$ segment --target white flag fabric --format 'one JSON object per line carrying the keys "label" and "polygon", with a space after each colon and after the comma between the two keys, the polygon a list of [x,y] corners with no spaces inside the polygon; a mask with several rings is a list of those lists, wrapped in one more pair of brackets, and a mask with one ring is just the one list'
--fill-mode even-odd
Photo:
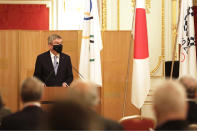
{"label": "white flag fabric", "polygon": [[101,51],[103,47],[102,46],[101,34],[99,20],[97,4],[97,0],[85,0],[84,14],[83,31],[82,36],[82,40],[80,56],[79,73],[82,75],[79,77],[84,77],[81,79],[89,80],[101,86],[102,86],[102,75],[101,68],[100,51]]}
{"label": "white flag fabric", "polygon": [[146,17],[145,4],[145,0],[137,0],[136,2],[136,6],[135,25],[135,29],[134,48],[134,52],[133,67],[132,84],[131,103],[136,107],[140,109],[143,105],[146,98],[149,92],[150,86],[150,76],[149,61],[148,42],[147,30]]}
{"label": "white flag fabric", "polygon": [[179,77],[183,76],[184,75],[190,75],[194,77],[196,77],[196,56],[196,51],[195,36],[194,21],[193,2],[192,0],[182,0],[180,13],[179,24],[178,30],[177,43],[181,45],[180,52],[180,62]]}

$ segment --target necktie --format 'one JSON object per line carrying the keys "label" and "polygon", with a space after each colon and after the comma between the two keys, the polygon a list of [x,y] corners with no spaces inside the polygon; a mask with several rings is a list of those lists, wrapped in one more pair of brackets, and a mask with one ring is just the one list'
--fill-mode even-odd
{"label": "necktie", "polygon": [[57,71],[59,63],[58,65],[57,60],[57,56],[54,56],[54,61],[53,65],[54,67],[55,75],[57,75]]}

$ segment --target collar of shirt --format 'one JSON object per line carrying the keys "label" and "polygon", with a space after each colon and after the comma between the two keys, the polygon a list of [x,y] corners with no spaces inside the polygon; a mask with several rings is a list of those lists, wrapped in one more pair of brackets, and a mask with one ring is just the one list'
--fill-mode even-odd
{"label": "collar of shirt", "polygon": [[[54,56],[55,56],[50,50],[50,54],[52,61],[53,64],[54,62]],[[57,61],[59,64],[59,60],[60,54],[55,55],[57,56]]]}
{"label": "collar of shirt", "polygon": [[194,99],[187,99],[187,101],[196,102],[196,100]]}
{"label": "collar of shirt", "polygon": [[41,107],[41,104],[38,102],[26,102],[28,103],[24,103],[24,108],[30,106],[34,106]]}

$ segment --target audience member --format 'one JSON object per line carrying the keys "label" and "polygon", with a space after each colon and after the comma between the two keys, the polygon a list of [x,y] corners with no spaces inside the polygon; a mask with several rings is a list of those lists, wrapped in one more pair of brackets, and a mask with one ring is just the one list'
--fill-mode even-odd
{"label": "audience member", "polygon": [[196,101],[197,97],[197,80],[191,76],[184,76],[180,78],[179,81],[185,88],[187,93],[188,109],[187,116],[187,120],[189,124],[192,124],[197,123],[197,105]]}
{"label": "audience member", "polygon": [[54,105],[49,113],[48,119],[47,122],[48,123],[44,129],[53,130],[93,130],[97,129],[99,130],[103,130],[103,126],[101,122],[100,123],[98,119],[95,114],[96,113],[91,112],[90,109],[85,108],[85,107],[76,101],[72,100],[68,100],[60,102],[59,102],[55,104]]}
{"label": "audience member", "polygon": [[158,87],[155,91],[153,98],[155,115],[157,119],[157,125],[156,130],[183,130],[187,128],[186,116],[187,114],[187,109],[186,94],[184,89],[179,83],[172,80],[167,80],[159,86]]}
{"label": "audience member", "polygon": [[[2,121],[2,118],[6,116],[11,114],[10,108],[9,110],[6,106],[5,108],[5,105],[2,99],[1,94],[0,96],[0,123]],[[2,124],[0,124],[0,125],[1,125]]]}
{"label": "audience member", "polygon": [[23,110],[15,113],[4,118],[3,118],[2,122],[1,129],[6,130],[35,130],[40,123],[40,119],[41,117],[44,113],[40,106],[40,102],[39,102],[42,96],[43,88],[43,84],[41,81],[34,77],[30,77],[32,78],[27,78],[23,83],[21,89],[21,97],[24,104],[24,106]]}
{"label": "audience member", "polygon": [[[82,104],[92,110],[94,113],[93,108],[98,105],[99,99],[98,93],[98,89],[95,84],[94,84],[90,82],[85,81],[78,79],[79,80],[74,80],[71,84],[69,89],[68,90],[68,98],[66,99],[71,99],[78,100],[78,102]],[[123,127],[117,122],[104,118],[97,114],[97,116],[102,122],[104,126],[104,130],[123,130]]]}

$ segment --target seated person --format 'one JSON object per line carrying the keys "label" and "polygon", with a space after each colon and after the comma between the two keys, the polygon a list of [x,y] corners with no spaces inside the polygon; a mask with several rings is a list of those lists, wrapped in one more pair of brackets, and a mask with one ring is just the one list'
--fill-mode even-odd
{"label": "seated person", "polygon": [[187,97],[188,106],[187,119],[188,123],[191,124],[197,123],[197,102],[196,104],[197,96],[197,80],[194,78],[190,76],[184,76],[180,78],[179,81],[184,87],[186,89]]}
{"label": "seated person", "polygon": [[[72,99],[76,100],[80,103],[82,104],[89,109],[91,109],[93,113],[94,112],[93,110],[96,105],[97,107],[99,100],[98,91],[98,87],[96,87],[96,85],[90,82],[79,79],[75,79],[71,84],[69,90],[68,88],[67,96],[68,98],[66,99]],[[103,117],[98,114],[97,115],[97,116],[103,124],[104,126],[104,130],[123,130],[123,127],[117,122],[107,119]]]}
{"label": "seated person", "polygon": [[40,120],[42,116],[44,113],[40,106],[40,100],[42,96],[43,92],[43,88],[44,84],[41,81],[34,77],[30,77],[32,78],[27,78],[23,83],[21,88],[21,92],[20,92],[22,100],[24,104],[24,106],[23,110],[20,111],[3,118],[1,126],[2,131],[3,130],[35,130],[40,123]]}
{"label": "seated person", "polygon": [[167,80],[159,86],[158,87],[155,91],[155,92],[153,96],[153,100],[154,110],[157,121],[157,126],[155,130],[183,130],[187,128],[186,115],[187,117],[187,110],[186,93],[183,87],[177,82],[171,80]]}

